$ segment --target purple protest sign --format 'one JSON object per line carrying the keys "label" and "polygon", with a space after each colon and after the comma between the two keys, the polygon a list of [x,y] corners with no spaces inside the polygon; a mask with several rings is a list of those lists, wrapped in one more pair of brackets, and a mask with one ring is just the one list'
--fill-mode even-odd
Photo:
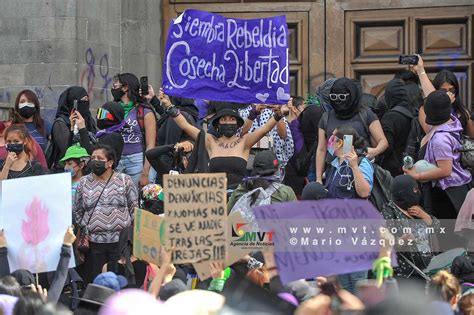
{"label": "purple protest sign", "polygon": [[[384,224],[383,218],[369,201],[356,199],[344,199],[328,200],[281,203],[255,207],[253,211],[260,230],[273,232],[274,250],[275,259],[282,282],[285,283],[296,280],[336,274],[340,274],[371,269],[373,261],[378,257],[379,247],[378,228]],[[354,250],[348,250],[352,242],[356,242]]]}
{"label": "purple protest sign", "polygon": [[212,13],[195,10],[187,10],[180,16],[171,22],[167,38],[163,80],[163,86],[165,93],[169,95],[220,101],[248,103],[285,104],[289,99],[288,31],[285,16],[249,20],[233,19]]}

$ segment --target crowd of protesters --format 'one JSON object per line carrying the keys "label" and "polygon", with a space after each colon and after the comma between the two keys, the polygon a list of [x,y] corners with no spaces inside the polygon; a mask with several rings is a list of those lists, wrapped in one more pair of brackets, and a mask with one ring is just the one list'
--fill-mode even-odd
{"label": "crowd of protesters", "polygon": [[[464,149],[474,135],[474,116],[462,101],[457,77],[448,70],[441,70],[431,82],[420,59],[412,69],[401,71],[386,85],[384,95],[378,98],[363,92],[360,82],[349,78],[328,79],[307,97],[293,96],[286,105],[246,104],[172,97],[150,85],[145,96],[137,76],[130,73],[117,74],[112,83],[113,101],[103,104],[93,116],[87,91],[79,86],[68,87],[60,96],[55,120],[50,122],[41,117],[41,105],[35,92],[24,90],[17,95],[11,120],[0,122],[0,181],[69,171],[72,179],[72,226],[65,233],[57,270],[36,275],[27,270],[10,270],[8,263],[8,235],[0,231],[0,314],[334,314],[474,314],[474,194],[471,190],[473,158]],[[136,206],[163,217],[163,174],[225,172],[227,179],[229,213],[236,208],[300,200],[343,199],[368,199],[377,208],[390,227],[415,226],[411,235],[381,233],[380,238],[413,239],[411,249],[382,247],[373,269],[343,274],[329,275],[282,284],[272,251],[253,252],[228,267],[219,262],[209,262],[210,279],[200,282],[192,265],[174,265],[171,250],[161,248],[159,266],[133,256],[133,219]],[[446,266],[427,279],[425,271],[433,257],[452,248],[462,249]],[[438,237],[423,232],[425,227],[439,229],[444,223],[450,237]],[[80,243],[81,233],[87,233],[89,244]],[[68,269],[70,257],[76,259],[76,268]]]}

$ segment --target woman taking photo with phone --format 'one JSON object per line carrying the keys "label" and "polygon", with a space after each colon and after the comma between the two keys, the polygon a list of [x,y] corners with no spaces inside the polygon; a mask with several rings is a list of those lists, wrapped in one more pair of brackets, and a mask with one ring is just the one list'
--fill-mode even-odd
{"label": "woman taking photo with phone", "polygon": [[[328,198],[345,199],[350,199],[354,198],[367,199],[370,195],[373,183],[374,171],[372,164],[365,155],[367,149],[363,140],[354,128],[348,125],[344,125],[335,129],[332,135],[328,141],[328,150],[335,158],[332,162],[326,177],[326,186],[328,190]],[[352,144],[350,140],[352,136]]]}
{"label": "woman taking photo with phone", "polygon": [[[54,171],[59,172],[63,172],[63,166],[59,161],[65,154],[68,147],[72,145],[75,125],[74,114],[76,110],[79,112],[84,119],[87,130],[91,138],[95,138],[95,134],[97,130],[95,122],[90,112],[89,97],[86,90],[82,87],[76,86],[71,86],[64,91],[59,97],[58,106],[56,117],[53,123],[51,137],[51,147],[47,153],[48,166]],[[77,102],[77,108],[74,107],[75,101]],[[79,142],[79,137],[76,141]]]}
{"label": "woman taking photo with phone", "polygon": [[[414,69],[418,75],[420,80],[424,95],[426,97],[436,90],[442,90],[448,94],[451,104],[451,112],[460,122],[463,129],[463,133],[471,138],[474,138],[474,122],[471,118],[471,114],[466,106],[462,102],[459,91],[459,83],[454,73],[448,70],[441,70],[435,77],[432,82],[429,78],[425,70],[422,58],[418,55],[419,59],[417,65],[414,66]],[[431,126],[426,123],[426,114],[423,105],[419,112],[419,121],[426,134],[430,131]]]}

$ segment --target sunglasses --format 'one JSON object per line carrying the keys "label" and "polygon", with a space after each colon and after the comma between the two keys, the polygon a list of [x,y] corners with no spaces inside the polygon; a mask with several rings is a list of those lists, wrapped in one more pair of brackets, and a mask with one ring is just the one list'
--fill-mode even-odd
{"label": "sunglasses", "polygon": [[329,94],[329,97],[331,101],[335,101],[339,100],[340,101],[346,101],[347,97],[351,94],[348,93],[346,94]]}
{"label": "sunglasses", "polygon": [[114,119],[113,115],[110,112],[103,108],[99,108],[97,114],[97,119],[100,120],[108,120],[113,121]]}

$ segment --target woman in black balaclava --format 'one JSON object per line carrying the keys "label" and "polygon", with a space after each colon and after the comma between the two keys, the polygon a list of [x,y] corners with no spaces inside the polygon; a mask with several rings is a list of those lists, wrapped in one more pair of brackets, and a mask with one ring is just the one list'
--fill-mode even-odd
{"label": "woman in black balaclava", "polygon": [[[95,135],[95,137],[99,143],[108,145],[112,147],[116,153],[117,160],[117,164],[119,163],[122,153],[124,145],[124,141],[121,133],[126,125],[124,118],[125,112],[120,103],[116,102],[106,102],[97,112],[97,123],[98,131]],[[95,143],[91,142],[85,122],[80,114],[76,113],[75,120],[76,118],[79,127],[80,143],[82,147],[86,149],[89,154],[91,154]]]}
{"label": "woman in black balaclava", "polygon": [[425,269],[434,255],[433,253],[437,248],[437,242],[435,235],[439,233],[440,227],[440,222],[434,217],[424,211],[420,205],[421,201],[421,193],[417,182],[409,176],[405,175],[401,175],[394,178],[390,188],[392,200],[382,208],[382,215],[386,221],[386,225],[394,234],[396,241],[396,249],[399,266],[394,269],[396,275],[406,278],[419,278],[412,266],[406,261],[408,260],[415,264],[420,269]]}
{"label": "woman in black balaclava", "polygon": [[409,101],[408,88],[406,84],[401,79],[395,79],[388,82],[385,88],[385,100],[389,110],[383,117],[381,121],[384,133],[387,139],[389,146],[383,154],[383,159],[381,163],[382,167],[390,172],[392,176],[403,175],[402,167],[403,163],[403,155],[411,128],[412,121],[415,116],[415,109]]}
{"label": "woman in black balaclava", "polygon": [[74,101],[77,100],[77,110],[84,119],[87,131],[93,136],[97,130],[95,122],[90,112],[89,96],[84,88],[77,86],[73,86],[68,88],[59,96],[58,107],[55,120],[53,124],[51,136],[51,147],[48,153],[47,151],[48,166],[52,169],[57,169],[62,172],[64,167],[60,165],[57,162],[64,156],[67,149],[72,144],[75,119],[74,110]]}
{"label": "woman in black balaclava", "polygon": [[385,151],[388,146],[388,144],[377,116],[370,109],[361,107],[360,105],[362,94],[362,86],[355,81],[347,78],[339,78],[334,83],[331,89],[329,96],[333,110],[324,113],[319,123],[319,129],[318,143],[316,157],[316,181],[322,184],[322,177],[326,163],[327,141],[331,136],[334,130],[341,126],[349,124],[353,127],[362,138],[364,138],[368,147],[366,155],[370,159],[374,158]]}

